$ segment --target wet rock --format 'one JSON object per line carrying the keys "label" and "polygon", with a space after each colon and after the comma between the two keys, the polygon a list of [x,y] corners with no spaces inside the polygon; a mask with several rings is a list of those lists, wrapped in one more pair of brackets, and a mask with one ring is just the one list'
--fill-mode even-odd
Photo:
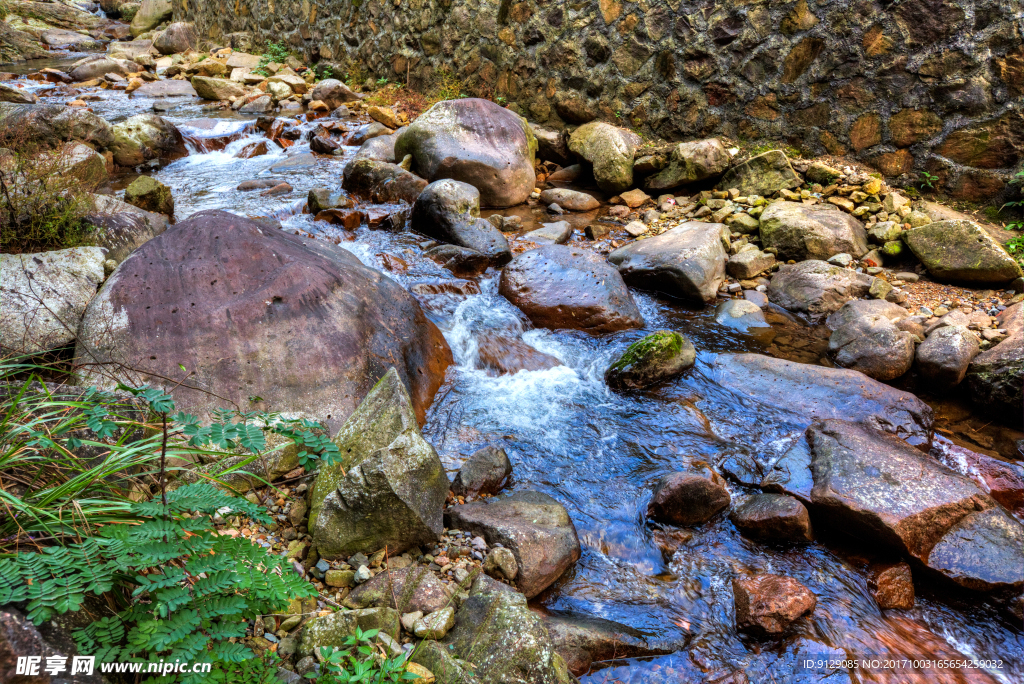
{"label": "wet rock", "polygon": [[488,100],[476,98],[441,101],[417,118],[397,139],[395,145],[396,160],[412,154],[414,172],[431,181],[447,178],[468,183],[479,190],[481,204],[490,207],[509,207],[524,202],[535,188],[536,178],[533,166],[537,143],[526,121],[511,111]]}
{"label": "wet rock", "polygon": [[964,378],[971,362],[980,350],[980,341],[977,335],[966,327],[957,325],[942,327],[932,332],[917,348],[915,360],[919,375],[933,388],[946,391],[959,384]]}
{"label": "wet rock", "polygon": [[517,588],[528,598],[535,596],[552,584],[581,557],[581,549],[575,528],[565,508],[548,495],[533,491],[523,491],[506,497],[450,507],[445,513],[445,521],[448,527],[467,531],[483,537],[489,545],[500,544],[513,552],[519,569],[515,580]]}
{"label": "wet rock", "polygon": [[781,635],[795,621],[813,611],[816,606],[817,600],[813,593],[794,578],[777,575],[765,574],[746,579],[733,579],[733,587],[737,629],[762,637],[773,637]]}
{"label": "wet rock", "polygon": [[[197,97],[196,90],[189,81],[183,80],[158,80],[143,83],[140,87],[131,93],[131,97],[145,97],[152,98],[175,97]],[[252,110],[245,110],[244,107],[241,111],[254,111]]]}
{"label": "wet rock", "polygon": [[[463,603],[455,617],[455,624],[443,641],[443,651],[461,660],[473,662],[472,670],[481,682],[497,684],[515,684],[525,682],[533,684],[570,684],[573,680],[563,659],[558,654],[541,617],[529,609],[525,596],[481,583],[475,584],[468,600]],[[459,683],[466,680],[453,679]]]}
{"label": "wet rock", "polygon": [[455,609],[449,606],[438,610],[428,615],[423,616],[414,623],[413,632],[417,638],[436,640],[442,639],[454,625],[455,621]]}
{"label": "wet rock", "polygon": [[620,358],[607,369],[605,376],[606,383],[614,389],[640,389],[652,386],[668,380],[694,365],[696,352],[691,342],[681,334],[671,331],[660,331],[651,334],[630,345]]}
{"label": "wet rock", "polygon": [[321,211],[328,209],[341,208],[351,208],[355,206],[354,201],[342,190],[332,190],[328,188],[314,188],[309,191],[307,199],[307,205],[311,214],[315,215]]}
{"label": "wet rock", "polygon": [[388,137],[394,135],[394,131],[378,122],[372,122],[358,127],[352,132],[347,141],[348,145],[362,145],[369,140],[379,137]]}
{"label": "wet rock", "polygon": [[233,97],[241,97],[245,95],[245,89],[239,84],[230,80],[219,78],[198,75],[191,78],[191,84],[199,98],[207,100],[228,100]]}
{"label": "wet rock", "polygon": [[759,328],[770,329],[771,325],[767,321],[763,312],[757,305],[747,300],[730,299],[721,303],[716,307],[715,320],[719,324],[746,332],[750,332]]}
{"label": "wet rock", "polygon": [[805,205],[797,202],[781,201],[770,204],[760,216],[760,233],[763,244],[766,248],[776,248],[779,259],[801,261],[809,259],[824,260],[838,254],[847,253],[859,258],[868,251],[866,234],[862,223],[848,214],[828,205]]}
{"label": "wet rock", "polygon": [[102,44],[90,36],[75,32],[61,29],[49,29],[41,32],[39,37],[43,43],[51,47],[71,49],[75,51],[81,51],[102,49]]}
{"label": "wet rock", "polygon": [[560,245],[546,245],[519,255],[503,269],[499,285],[499,293],[524,312],[536,326],[554,329],[579,329],[594,333],[606,333],[643,326],[643,319],[620,274],[607,263],[598,260],[589,252]]}
{"label": "wet rock", "polygon": [[425,256],[439,263],[457,276],[464,277],[478,275],[484,272],[491,263],[491,258],[475,250],[455,245],[439,245],[423,252]]}
{"label": "wet rock", "polygon": [[667,190],[716,177],[725,172],[731,164],[732,158],[719,139],[709,139],[694,142],[680,143],[673,148],[668,165],[656,174],[646,179],[645,186],[648,190]]}
{"label": "wet rock", "polygon": [[476,497],[482,494],[497,494],[506,486],[512,474],[512,465],[504,449],[489,446],[474,452],[461,467],[452,482],[451,491],[458,496],[468,497]]}
{"label": "wet rock", "polygon": [[1021,352],[1024,347],[1024,303],[1018,303],[1009,307],[997,316],[997,325],[1008,332],[1008,337],[995,346],[975,357],[971,363],[965,380],[971,400],[989,414],[1019,428],[1024,424],[1020,408],[1024,403],[1024,356]]}
{"label": "wet rock", "polygon": [[633,159],[635,150],[641,143],[640,137],[630,131],[601,122],[594,121],[581,126],[570,134],[568,145],[571,151],[588,162],[593,166],[593,174],[599,188],[606,193],[615,194],[625,191],[633,185]]}
{"label": "wet rock", "polygon": [[192,23],[182,22],[175,22],[170,25],[154,39],[153,45],[161,54],[166,55],[177,53],[183,53],[189,50],[195,50],[199,42]]}
{"label": "wet rock", "polygon": [[729,505],[731,498],[721,477],[708,468],[705,467],[692,473],[684,472],[671,473],[661,478],[657,484],[647,510],[648,517],[659,522],[680,526],[693,526],[702,524]]}
{"label": "wet rock", "polygon": [[[565,209],[572,211],[589,211],[600,207],[600,201],[587,193],[573,190],[556,188],[545,190],[541,193],[540,197],[541,203],[548,204],[554,203]],[[554,179],[549,176],[549,180]]]}
{"label": "wet rock", "polygon": [[1024,526],[998,506],[982,511],[971,513],[957,522],[931,550],[927,558],[927,565],[962,586],[979,591],[1009,590],[1019,592],[1024,588]]}
{"label": "wet rock", "polygon": [[270,112],[273,108],[273,99],[268,95],[262,95],[239,107],[239,112],[244,113],[264,114]]}
{"label": "wet rock", "polygon": [[616,265],[624,280],[632,286],[655,291],[696,303],[710,302],[716,298],[718,289],[725,276],[726,253],[722,241],[722,231],[727,230],[724,225],[695,222],[686,222],[655,237],[634,242],[615,250],[608,256],[608,260]]}
{"label": "wet rock", "polygon": [[123,60],[115,59],[100,58],[91,60],[72,69],[69,74],[74,82],[81,82],[103,77],[108,74],[116,74],[121,76],[125,76],[132,71],[127,67],[130,63]]}
{"label": "wet rock", "polygon": [[344,601],[344,605],[351,609],[362,609],[374,607],[386,607],[395,609],[402,614],[419,611],[425,613],[441,610],[451,602],[451,596],[448,590],[435,575],[424,566],[414,566],[395,570],[387,570],[376,575],[354,589]]}
{"label": "wet rock", "polygon": [[455,180],[445,179],[428,184],[413,204],[410,219],[411,229],[444,242],[471,249],[485,255],[495,263],[505,263],[511,259],[511,252],[505,237],[488,221],[480,218],[480,193],[470,184]]}
{"label": "wet rock", "polygon": [[152,30],[162,23],[171,19],[173,10],[171,0],[143,0],[141,5],[131,21],[131,35],[135,37]]}
{"label": "wet rock", "polygon": [[321,557],[329,559],[361,552],[369,553],[387,546],[390,553],[398,554],[412,546],[436,542],[442,531],[442,509],[449,490],[449,483],[436,452],[421,436],[413,404],[403,381],[392,367],[373,388],[334,438],[342,457],[337,464],[321,467],[311,494],[310,527],[314,542]]}
{"label": "wet rock", "polygon": [[939,280],[972,283],[1005,283],[1022,276],[1021,266],[979,224],[966,220],[947,220],[932,223],[905,231],[902,235],[903,240],[932,276]]}
{"label": "wet rock", "polygon": [[818,321],[833,312],[837,311],[849,300],[867,296],[876,278],[818,260],[810,260],[791,265],[782,265],[771,279],[767,292],[770,301],[792,312],[805,314],[813,321]]}
{"label": "wet rock", "polygon": [[359,100],[362,96],[357,94],[347,87],[344,83],[337,79],[325,79],[318,82],[310,93],[311,100],[318,100],[324,102],[331,110],[335,110],[345,104]]}
{"label": "wet rock", "polygon": [[[325,421],[333,429],[340,425],[384,372],[376,359],[391,359],[411,390],[417,415],[424,416],[452,357],[437,327],[427,320],[417,302],[402,288],[341,248],[278,231],[268,231],[253,221],[220,211],[198,212],[143,245],[125,260],[92,302],[79,329],[78,365],[125,358],[138,359],[135,371],[165,378],[179,377],[181,362],[189,368],[191,386],[215,391],[221,398],[167,381],[180,409],[201,416],[231,400],[243,405],[256,393],[270,406]],[[114,380],[94,375],[85,367],[82,380],[105,388]],[[284,343],[299,337],[307,342],[299,349]],[[222,358],[241,359],[238,363],[219,363]],[[182,272],[181,263],[194,265]],[[322,303],[311,309],[310,300]],[[231,335],[222,327],[231,324]]]}
{"label": "wet rock", "polygon": [[558,222],[542,224],[541,228],[523,234],[521,239],[539,244],[563,244],[571,238],[573,233],[573,225],[566,221],[558,221]]}
{"label": "wet rock", "polygon": [[134,167],[152,159],[171,158],[187,155],[182,135],[175,126],[161,117],[151,114],[138,114],[112,127],[113,142],[111,149],[116,163],[121,166]]}
{"label": "wet rock", "polygon": [[0,102],[20,104],[34,104],[39,100],[36,96],[30,92],[19,88],[13,87],[0,83]]}
{"label": "wet rock", "polygon": [[805,506],[797,499],[786,495],[774,494],[754,494],[732,510],[729,518],[744,536],[767,541],[796,542],[813,541],[813,536],[809,514]]}
{"label": "wet rock", "polygon": [[282,181],[278,179],[255,179],[257,180],[242,181],[235,189],[239,191],[249,191],[272,188],[282,183]]}
{"label": "wet rock", "polygon": [[558,612],[546,615],[543,619],[557,651],[570,666],[575,660],[579,665],[571,668],[574,674],[581,675],[589,671],[591,662],[608,661],[627,658],[640,658],[667,654],[683,649],[684,643],[670,643],[659,639],[655,636],[613,621],[585,615]]}
{"label": "wet rock", "polygon": [[563,365],[559,359],[551,355],[543,353],[521,340],[491,333],[485,333],[477,337],[477,349],[480,366],[486,370],[493,371],[500,375],[516,373],[523,370],[530,371],[545,370]]}
{"label": "wet rock", "polygon": [[551,161],[565,168],[574,163],[574,157],[568,147],[568,135],[566,131],[559,131],[543,127],[531,122],[529,125],[538,144],[537,157],[542,160]]}
{"label": "wet rock", "polygon": [[741,196],[757,195],[765,197],[770,196],[783,189],[797,188],[801,183],[799,176],[794,172],[784,151],[774,150],[754,157],[729,169],[718,184],[719,188],[726,189],[737,188]]}
{"label": "wet rock", "polygon": [[738,253],[730,256],[726,264],[726,272],[731,276],[738,279],[751,279],[767,271],[775,265],[776,261],[775,255],[757,250],[751,250]]}
{"label": "wet rock", "polygon": [[885,609],[909,610],[914,607],[915,599],[915,592],[910,565],[905,562],[901,562],[879,571],[872,579],[871,583],[874,597],[879,607]]}
{"label": "wet rock", "polygon": [[74,341],[79,323],[104,276],[103,264],[106,259],[103,250],[97,247],[79,247],[33,254],[0,254],[0,349],[10,353],[37,353],[65,346]]}
{"label": "wet rock", "polygon": [[829,338],[829,351],[838,366],[859,371],[878,380],[892,380],[905,374],[913,365],[915,346],[911,333],[900,330],[885,316],[869,314],[856,318],[835,330]]}
{"label": "wet rock", "polygon": [[396,163],[394,147],[399,133],[405,129],[399,129],[396,133],[388,135],[382,135],[371,138],[362,143],[353,158],[354,159],[366,158],[389,163]]}
{"label": "wet rock", "polygon": [[510,582],[514,581],[518,573],[518,565],[514,553],[508,549],[500,547],[491,550],[485,558],[483,566],[484,572],[489,576],[499,579],[503,579]]}
{"label": "wet rock", "polygon": [[346,164],[343,173],[343,187],[350,192],[364,197],[372,201],[384,202],[402,200],[412,205],[427,186],[427,182],[398,165],[367,158],[357,158]]}
{"label": "wet rock", "polygon": [[309,656],[324,647],[346,649],[345,642],[347,638],[356,634],[357,627],[363,631],[374,629],[394,637],[400,633],[399,613],[391,608],[382,607],[358,610],[340,611],[323,616],[313,618],[307,622],[303,628],[298,650],[299,656]]}
{"label": "wet rock", "polygon": [[310,150],[315,153],[330,155],[342,148],[341,143],[332,139],[329,135],[323,134],[313,136],[310,142]]}
{"label": "wet rock", "polygon": [[125,199],[127,203],[147,211],[173,216],[174,208],[173,196],[169,187],[149,176],[140,176],[125,189]]}

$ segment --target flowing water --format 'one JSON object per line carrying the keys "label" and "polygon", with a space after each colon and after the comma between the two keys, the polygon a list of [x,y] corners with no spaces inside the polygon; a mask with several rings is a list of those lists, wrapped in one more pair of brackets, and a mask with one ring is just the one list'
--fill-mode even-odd
{"label": "flowing water", "polygon": [[[672,545],[644,519],[650,489],[661,476],[699,462],[718,463],[728,454],[780,454],[803,422],[771,395],[758,402],[742,399],[716,384],[707,369],[715,353],[765,350],[768,342],[716,324],[711,309],[695,311],[640,292],[635,295],[646,321],[646,328],[597,338],[581,332],[534,330],[519,311],[497,294],[497,272],[492,269],[477,279],[480,293],[417,295],[428,315],[445,334],[456,360],[430,411],[424,431],[451,472],[472,452],[488,443],[504,447],[514,464],[514,490],[535,489],[548,493],[567,507],[583,545],[582,559],[564,578],[533,602],[544,610],[597,616],[625,623],[658,639],[686,646],[671,656],[611,663],[582,678],[586,682],[706,682],[740,669],[754,682],[1024,682],[1024,636],[1020,627],[986,602],[919,581],[917,606],[909,612],[880,612],[867,587],[868,564],[888,560],[874,549],[841,538],[798,547],[775,547],[743,539],[725,516],[676,536]],[[270,171],[271,166],[309,151],[302,141],[286,150],[271,144],[269,154],[242,160],[235,156],[246,144],[265,139],[241,118],[188,103],[173,104],[165,115],[191,137],[191,154],[153,172],[173,189],[177,217],[214,207],[250,216],[277,216],[284,228],[338,243],[404,286],[460,280],[421,254],[432,242],[416,234],[373,231],[365,225],[352,233],[300,213],[309,188],[340,185],[345,157],[323,157],[287,171]],[[817,610],[789,638],[775,645],[750,641],[734,629],[731,580],[759,572],[792,575],[818,595]],[[610,392],[603,381],[604,370],[629,344],[649,332],[666,328],[686,333],[699,351],[695,368],[658,391],[627,395]],[[860,672],[799,667],[802,658],[886,654],[912,658],[957,657],[957,653],[1003,663],[976,677],[952,673]],[[497,377],[480,364],[478,340],[492,334],[519,341],[559,359],[564,366]],[[107,91],[93,109],[114,121],[151,108],[154,102]],[[241,181],[263,178],[281,179],[294,186],[290,193],[271,197],[234,189]],[[771,319],[781,339],[812,340],[814,332],[780,314]],[[191,129],[188,122],[209,115],[225,117],[218,128]],[[220,150],[195,141],[205,132],[231,140]],[[730,484],[734,502],[750,492]]]}

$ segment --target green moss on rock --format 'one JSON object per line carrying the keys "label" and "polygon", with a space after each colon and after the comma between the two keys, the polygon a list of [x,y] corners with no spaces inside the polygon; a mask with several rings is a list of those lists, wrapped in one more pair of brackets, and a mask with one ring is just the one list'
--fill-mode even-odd
{"label": "green moss on rock", "polygon": [[606,371],[606,379],[610,386],[616,389],[632,388],[637,389],[653,385],[671,378],[692,366],[695,361],[695,349],[687,338],[673,331],[658,331],[647,336],[631,345],[615,363]]}

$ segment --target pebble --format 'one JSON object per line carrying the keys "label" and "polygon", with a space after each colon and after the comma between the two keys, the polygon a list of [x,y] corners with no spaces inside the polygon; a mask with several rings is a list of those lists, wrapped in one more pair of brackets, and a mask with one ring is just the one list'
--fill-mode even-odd
{"label": "pebble", "polygon": [[357,584],[361,584],[371,579],[373,575],[369,568],[365,565],[360,565],[356,571],[354,579]]}

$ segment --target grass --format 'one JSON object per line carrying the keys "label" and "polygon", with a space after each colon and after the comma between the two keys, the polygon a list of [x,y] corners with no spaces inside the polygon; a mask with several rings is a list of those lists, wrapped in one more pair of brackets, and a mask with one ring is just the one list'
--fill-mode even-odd
{"label": "grass", "polygon": [[264,76],[271,76],[267,66],[271,63],[284,63],[286,59],[290,56],[290,52],[287,47],[279,43],[270,43],[265,51],[262,55],[259,63],[252,73]]}

